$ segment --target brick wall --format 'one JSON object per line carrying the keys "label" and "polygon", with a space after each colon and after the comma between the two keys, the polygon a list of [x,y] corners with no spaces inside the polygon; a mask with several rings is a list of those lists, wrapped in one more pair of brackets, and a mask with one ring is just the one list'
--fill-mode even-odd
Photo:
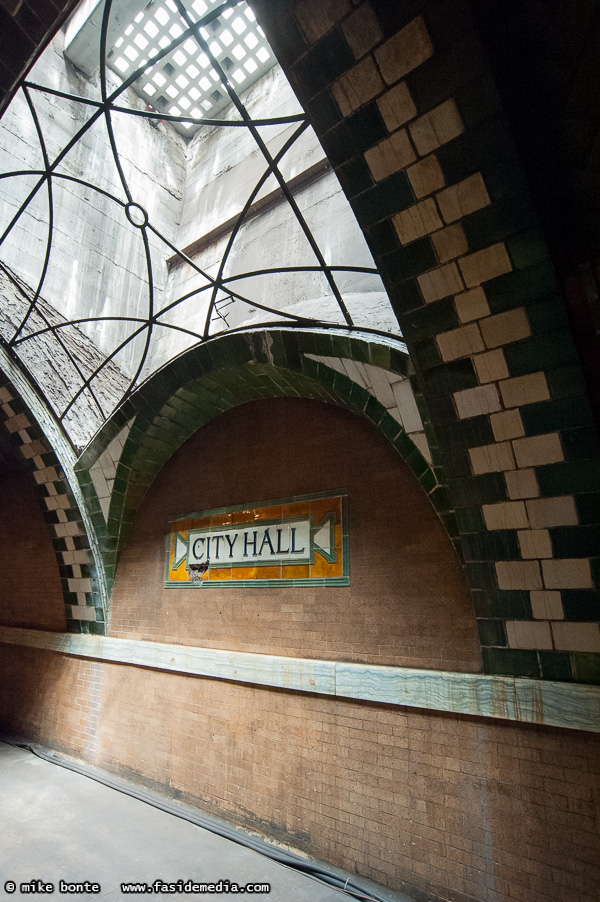
{"label": "brick wall", "polygon": [[[0,686],[1,725],[157,788],[164,789],[215,814],[289,842],[315,856],[425,900],[437,899],[457,902],[596,902],[599,874],[598,801],[600,792],[599,735],[315,697],[111,664],[97,665],[52,653],[5,647],[0,648],[4,678]],[[92,693],[96,693],[99,730],[89,716]]]}
{"label": "brick wall", "polygon": [[[599,735],[327,698],[87,660],[39,650],[0,645],[0,728],[51,746],[198,804],[203,809],[302,848],[310,854],[425,900],[441,899],[453,902],[594,902],[598,880]],[[477,670],[479,661],[468,597],[448,536],[408,468],[367,421],[314,401],[279,399],[244,404],[205,427],[181,448],[159,475],[141,508],[119,570],[114,595],[111,635],[268,652]],[[168,518],[190,510],[334,488],[349,489],[352,586],[343,589],[251,590],[163,590],[164,537]]]}
{"label": "brick wall", "polygon": [[33,488],[31,477],[13,475],[0,481],[0,490],[2,501],[2,525],[0,529],[0,557],[2,564],[0,575],[1,622],[5,625],[30,627],[60,631],[66,629],[64,598],[58,566],[49,531]]}
{"label": "brick wall", "polygon": [[[309,400],[281,399],[252,402],[238,407],[196,433],[169,461],[151,488],[140,511],[117,573],[111,612],[110,635],[286,655],[338,659],[438,669],[478,671],[481,665],[475,621],[461,569],[445,530],[420,485],[392,447],[369,423],[343,410]],[[169,533],[168,520],[195,511],[346,488],[349,492],[350,586],[339,588],[232,589],[163,589],[165,536]]]}

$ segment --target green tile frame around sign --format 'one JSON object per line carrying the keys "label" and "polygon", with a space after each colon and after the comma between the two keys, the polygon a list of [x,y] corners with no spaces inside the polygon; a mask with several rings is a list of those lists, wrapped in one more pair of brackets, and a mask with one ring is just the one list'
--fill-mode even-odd
{"label": "green tile frame around sign", "polygon": [[113,492],[107,526],[99,512],[95,514],[102,544],[108,581],[112,585],[118,561],[139,504],[157,472],[182,443],[204,425],[233,407],[254,399],[273,397],[304,397],[337,405],[367,418],[393,446],[415,475],[438,513],[448,513],[449,496],[441,488],[438,477],[402,427],[369,392],[344,375],[304,355],[335,356],[343,354],[354,360],[385,368],[406,377],[410,370],[410,361],[398,342],[374,339],[372,334],[362,336],[316,331],[283,330],[269,330],[269,345],[265,345],[263,331],[225,335],[190,350],[151,378],[116,413],[83,453],[76,468],[84,490],[92,505],[98,504],[88,471],[122,426],[135,417],[118,466],[115,483],[127,487],[121,492]]}
{"label": "green tile frame around sign", "polygon": [[[189,513],[170,520],[170,525],[185,520],[232,513],[240,510],[268,508],[274,506],[330,498],[341,498],[341,515],[342,577],[325,577],[294,579],[273,579],[215,580],[192,583],[169,580],[169,563],[171,532],[165,538],[165,569],[164,588],[192,589],[229,588],[301,587],[350,586],[348,506],[346,490],[332,490],[313,494],[293,496],[281,499],[262,500],[258,502],[249,502],[239,505]],[[280,521],[259,521],[264,525]],[[250,565],[230,565],[234,566],[252,566]]]}

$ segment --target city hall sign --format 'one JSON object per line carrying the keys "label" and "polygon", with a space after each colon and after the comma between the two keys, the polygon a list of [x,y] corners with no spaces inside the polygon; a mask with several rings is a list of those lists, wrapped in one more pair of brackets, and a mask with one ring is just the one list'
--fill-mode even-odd
{"label": "city hall sign", "polygon": [[348,535],[346,523],[346,493],[306,496],[194,513],[171,522],[167,538],[165,588],[176,588],[232,586],[243,587],[349,585],[348,552]]}

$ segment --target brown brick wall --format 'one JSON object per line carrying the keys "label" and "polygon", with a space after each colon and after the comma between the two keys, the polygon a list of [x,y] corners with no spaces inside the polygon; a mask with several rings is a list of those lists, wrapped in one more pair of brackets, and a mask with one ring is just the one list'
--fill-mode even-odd
{"label": "brown brick wall", "polygon": [[0,483],[1,505],[0,548],[0,623],[4,625],[36,628],[63,631],[66,627],[64,599],[57,562],[48,527],[43,518],[39,502],[35,496],[30,476],[25,475],[7,477]]}
{"label": "brown brick wall", "polygon": [[[364,420],[332,406],[300,399],[279,399],[243,404],[195,434],[166,465],[145,499],[117,573],[110,624],[110,635],[276,654],[450,670],[477,671],[482,669],[474,616],[462,572],[445,530],[418,483],[390,445]],[[259,589],[164,589],[164,546],[169,519],[195,511],[345,488],[349,492],[350,587]]]}
{"label": "brown brick wall", "polygon": [[0,683],[0,731],[47,745],[78,756],[89,758],[94,747],[95,729],[99,707],[99,687],[100,667],[97,663],[53,653],[13,646],[0,646],[0,656],[2,675]]}
{"label": "brown brick wall", "polygon": [[[5,710],[4,726],[91,759],[98,765],[181,795],[211,812],[288,841],[318,857],[398,889],[415,890],[419,900],[437,898],[454,902],[596,902],[599,875],[598,802],[600,795],[600,739],[598,735],[302,695],[112,664],[98,665],[41,651],[1,647],[0,710]],[[86,708],[91,692],[100,692],[98,736]]]}

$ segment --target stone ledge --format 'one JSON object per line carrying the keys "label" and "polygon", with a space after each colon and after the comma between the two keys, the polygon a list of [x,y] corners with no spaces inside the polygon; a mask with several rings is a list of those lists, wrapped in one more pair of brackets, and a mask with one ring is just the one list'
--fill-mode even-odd
{"label": "stone ledge", "polygon": [[364,701],[448,712],[595,732],[600,732],[600,687],[518,678],[284,657],[107,637],[64,633],[0,626],[0,643],[34,648],[97,660],[316,694],[321,694]]}

